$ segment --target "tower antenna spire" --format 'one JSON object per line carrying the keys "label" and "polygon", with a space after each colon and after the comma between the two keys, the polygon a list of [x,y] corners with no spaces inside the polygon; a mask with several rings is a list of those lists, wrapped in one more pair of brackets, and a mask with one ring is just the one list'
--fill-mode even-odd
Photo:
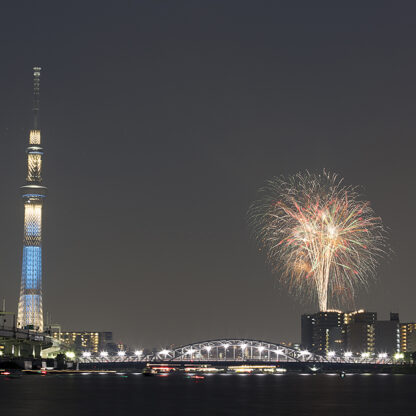
{"label": "tower antenna spire", "polygon": [[40,83],[41,67],[39,67],[35,66],[34,68],[33,66],[33,110],[32,108],[33,114],[33,128],[34,130],[38,130],[40,125]]}

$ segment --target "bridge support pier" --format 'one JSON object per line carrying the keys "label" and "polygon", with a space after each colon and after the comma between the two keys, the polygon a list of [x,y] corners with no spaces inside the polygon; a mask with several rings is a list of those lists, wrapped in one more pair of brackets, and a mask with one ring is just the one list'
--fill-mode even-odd
{"label": "bridge support pier", "polygon": [[2,350],[4,356],[8,357],[21,358],[19,357],[26,358],[41,358],[42,347],[40,343],[36,343],[24,342],[16,340],[9,340],[1,344],[5,347]]}

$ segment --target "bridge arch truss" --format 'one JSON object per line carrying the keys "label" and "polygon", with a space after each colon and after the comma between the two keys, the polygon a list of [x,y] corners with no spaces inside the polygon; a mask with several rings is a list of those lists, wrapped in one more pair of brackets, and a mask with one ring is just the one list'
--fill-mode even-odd
{"label": "bridge arch truss", "polygon": [[146,355],[141,351],[130,353],[119,352],[118,354],[110,354],[103,352],[96,354],[86,353],[89,355],[77,358],[80,363],[140,363],[162,362],[181,363],[198,362],[202,363],[213,362],[222,362],[226,363],[237,362],[268,362],[272,363],[283,362],[314,363],[373,364],[392,364],[398,360],[386,354],[381,354],[383,357],[368,354],[354,355],[352,353],[320,355],[304,350],[300,350],[276,343],[258,340],[234,338],[230,339],[221,339],[202,341],[193,343],[170,349],[165,349]]}
{"label": "bridge arch truss", "polygon": [[300,351],[280,344],[264,341],[248,339],[218,339],[193,343],[170,350],[165,349],[161,351],[154,356],[154,360],[171,361],[169,362],[200,361],[206,362],[209,361],[250,361],[273,362],[283,361],[300,362],[325,362],[329,361],[325,357],[305,351]]}

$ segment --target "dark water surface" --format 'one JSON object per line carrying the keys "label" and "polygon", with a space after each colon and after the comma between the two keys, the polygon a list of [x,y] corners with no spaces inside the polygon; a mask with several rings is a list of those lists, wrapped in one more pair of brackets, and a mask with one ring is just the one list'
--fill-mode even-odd
{"label": "dark water surface", "polygon": [[26,375],[18,379],[0,378],[0,415],[23,416],[110,415],[330,415],[416,415],[416,375],[348,375],[343,379],[336,375],[301,375],[297,374],[275,375],[217,375],[207,376],[202,381],[178,375],[146,377],[139,374],[117,375],[116,374],[72,375]]}

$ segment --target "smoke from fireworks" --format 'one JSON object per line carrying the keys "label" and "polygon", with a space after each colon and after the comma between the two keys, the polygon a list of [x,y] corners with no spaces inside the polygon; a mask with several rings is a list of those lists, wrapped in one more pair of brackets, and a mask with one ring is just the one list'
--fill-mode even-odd
{"label": "smoke from fireworks", "polygon": [[346,186],[338,176],[324,171],[322,174],[300,173],[286,178],[282,177],[272,178],[260,192],[260,199],[252,204],[249,210],[249,222],[255,237],[262,249],[266,252],[268,261],[275,272],[279,272],[283,281],[288,284],[290,290],[300,295],[317,296],[320,310],[324,311],[328,309],[328,296],[336,305],[353,299],[355,290],[361,286],[367,286],[369,278],[374,277],[376,267],[386,245],[386,234],[380,218],[376,217],[369,203],[361,200],[357,187]]}

